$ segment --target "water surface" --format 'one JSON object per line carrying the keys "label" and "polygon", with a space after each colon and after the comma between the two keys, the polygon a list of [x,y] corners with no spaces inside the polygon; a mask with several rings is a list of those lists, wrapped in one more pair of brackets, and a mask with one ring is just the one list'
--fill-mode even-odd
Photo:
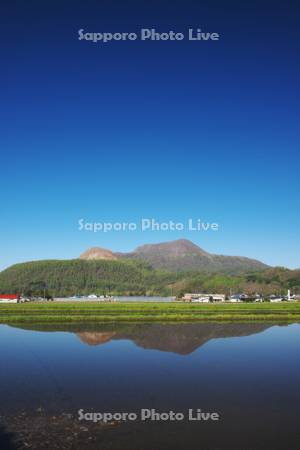
{"label": "water surface", "polygon": [[125,324],[113,325],[55,326],[41,327],[37,326],[15,327],[0,325],[1,360],[0,365],[0,415],[9,418],[23,411],[29,414],[41,409],[51,416],[59,417],[65,413],[71,413],[77,422],[77,410],[108,412],[138,412],[143,408],[153,408],[159,411],[179,411],[187,415],[188,408],[220,413],[219,422],[136,422],[121,424],[118,429],[101,435],[101,444],[86,443],[74,448],[129,449],[146,449],[263,450],[281,450],[299,448],[300,370],[300,325],[248,324],[225,323],[161,324],[154,323],[139,325]]}

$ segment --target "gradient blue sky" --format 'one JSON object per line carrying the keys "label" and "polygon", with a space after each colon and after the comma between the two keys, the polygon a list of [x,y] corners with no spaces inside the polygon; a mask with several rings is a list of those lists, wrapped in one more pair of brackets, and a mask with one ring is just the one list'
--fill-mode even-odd
{"label": "gradient blue sky", "polygon": [[[210,252],[254,257],[272,265],[300,267],[299,152],[300,7],[295,2],[271,1],[119,1],[15,1],[8,2],[1,14],[1,109],[0,162],[1,168],[0,269],[21,261],[51,258],[74,258],[90,246],[102,246],[113,250],[128,251],[141,244],[186,237]],[[140,217],[184,221],[190,217],[220,224],[220,232],[92,233],[78,231],[78,219],[83,218],[87,221],[137,221]],[[107,45],[78,41],[77,29],[93,31],[137,31],[147,27],[184,32],[190,27],[219,32],[221,36],[220,42],[114,42]]]}

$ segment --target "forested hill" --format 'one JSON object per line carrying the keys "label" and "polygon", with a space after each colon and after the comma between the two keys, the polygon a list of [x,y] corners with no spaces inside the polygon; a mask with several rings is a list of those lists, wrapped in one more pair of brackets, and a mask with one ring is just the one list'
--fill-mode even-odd
{"label": "forested hill", "polygon": [[107,294],[116,295],[179,295],[185,292],[218,292],[226,294],[239,292],[268,294],[275,293],[285,293],[289,287],[295,293],[300,293],[300,270],[290,270],[282,268],[273,268],[255,272],[247,272],[237,275],[231,275],[224,273],[211,273],[203,271],[177,272],[169,272],[153,268],[145,262],[125,259],[115,260],[75,260],[48,260],[23,263],[13,265],[0,273],[0,294],[19,293],[26,295],[43,295],[45,292],[53,296],[87,295],[92,294],[103,295]]}
{"label": "forested hill", "polygon": [[16,264],[12,266],[0,273],[0,292],[5,293],[24,293],[28,295],[35,294],[41,294],[46,290],[52,295],[82,295],[94,293],[99,294],[118,294],[131,295],[129,294],[141,295],[151,291],[164,292],[164,286],[171,282],[176,280],[177,276],[161,271],[157,271],[146,264],[141,262],[125,260],[116,261],[100,260],[94,260],[88,261],[77,259],[72,260],[50,260],[38,261]]}

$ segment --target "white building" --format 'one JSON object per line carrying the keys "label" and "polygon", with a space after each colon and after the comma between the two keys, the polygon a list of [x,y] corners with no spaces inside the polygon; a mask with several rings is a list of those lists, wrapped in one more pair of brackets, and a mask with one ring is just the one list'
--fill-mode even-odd
{"label": "white building", "polygon": [[186,293],[183,298],[184,301],[204,303],[215,302],[224,302],[226,297],[225,295],[221,294],[216,294],[196,293]]}

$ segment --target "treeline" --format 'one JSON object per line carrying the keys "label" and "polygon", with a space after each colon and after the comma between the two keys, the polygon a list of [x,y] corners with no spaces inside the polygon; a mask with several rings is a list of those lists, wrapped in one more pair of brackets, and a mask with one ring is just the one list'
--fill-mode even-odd
{"label": "treeline", "polygon": [[26,296],[43,295],[62,296],[95,294],[99,295],[149,295],[153,294],[168,295],[171,290],[166,287],[177,279],[177,275],[153,269],[145,263],[141,262],[125,260],[119,261],[87,261],[77,260],[57,260],[39,261],[17,264],[0,273],[0,293],[21,293]]}
{"label": "treeline", "polygon": [[293,271],[282,268],[275,268],[233,276],[220,273],[216,274],[202,272],[168,272],[153,268],[145,262],[130,260],[108,261],[109,260],[88,261],[76,259],[77,260],[60,260],[38,261],[18,264],[14,265],[0,273],[0,293],[4,294],[13,293],[18,293],[28,296],[66,296],[95,294],[100,295],[172,295],[180,296],[186,292],[218,292],[228,295],[241,292],[249,294],[260,293],[264,295],[285,293],[290,288],[295,293],[300,293],[300,270]]}
{"label": "treeline", "polygon": [[300,270],[291,270],[284,268],[277,267],[262,271],[246,273],[234,276],[223,274],[219,274],[191,273],[180,281],[176,283],[177,288],[182,292],[221,292],[229,296],[230,294],[239,293],[253,294],[258,293],[263,295],[278,294],[286,294],[288,289],[291,289],[293,293],[300,294]]}

